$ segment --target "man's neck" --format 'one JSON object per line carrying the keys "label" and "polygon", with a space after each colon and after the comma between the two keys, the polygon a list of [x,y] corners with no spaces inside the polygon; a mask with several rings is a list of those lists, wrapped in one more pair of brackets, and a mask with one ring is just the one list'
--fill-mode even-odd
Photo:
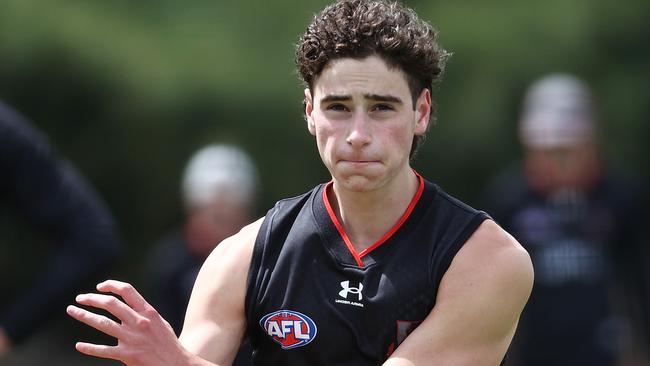
{"label": "man's neck", "polygon": [[355,192],[349,191],[339,185],[334,181],[333,188],[328,194],[329,200],[339,220],[343,226],[355,249],[358,253],[369,247],[383,237],[401,218],[418,189],[419,180],[411,168],[390,180],[387,184],[379,189],[367,192]]}

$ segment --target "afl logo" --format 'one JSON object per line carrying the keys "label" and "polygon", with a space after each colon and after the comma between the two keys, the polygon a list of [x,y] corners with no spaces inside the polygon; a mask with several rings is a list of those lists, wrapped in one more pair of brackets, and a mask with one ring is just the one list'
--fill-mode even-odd
{"label": "afl logo", "polygon": [[317,333],[317,328],[314,322],[307,316],[298,312],[289,310],[281,310],[268,314],[261,319],[259,324],[272,339],[281,345],[282,349],[292,349],[306,345],[314,339]]}

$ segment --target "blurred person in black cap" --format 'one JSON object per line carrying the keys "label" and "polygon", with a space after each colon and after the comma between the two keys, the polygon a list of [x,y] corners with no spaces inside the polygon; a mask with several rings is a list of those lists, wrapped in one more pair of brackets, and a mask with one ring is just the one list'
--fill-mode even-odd
{"label": "blurred person in black cap", "polygon": [[[176,229],[164,237],[156,246],[146,275],[149,279],[149,291],[152,303],[170,324],[178,336],[181,332],[185,313],[195,280],[204,261],[217,245],[226,238],[236,233],[243,227],[253,221],[254,208],[258,189],[258,174],[255,166],[248,154],[238,147],[228,144],[211,144],[200,149],[190,158],[184,170],[181,185],[181,194],[185,215],[182,227]],[[244,343],[240,352],[234,363],[237,366],[250,365],[250,355],[252,351],[249,343]]]}
{"label": "blurred person in black cap", "polygon": [[[523,161],[507,170],[490,185],[485,196],[486,208],[501,225],[515,236],[531,255],[535,271],[535,282],[531,297],[522,316],[511,352],[512,364],[530,366],[542,365],[605,366],[620,364],[622,356],[632,347],[632,318],[637,317],[647,322],[648,284],[643,257],[647,249],[642,246],[641,232],[643,217],[637,189],[630,182],[611,172],[603,162],[597,137],[595,105],[590,91],[585,83],[571,75],[557,74],[544,77],[531,85],[525,96],[519,127],[519,135],[524,151]],[[641,335],[648,330],[641,326],[636,333]]]}
{"label": "blurred person in black cap", "polygon": [[[14,346],[23,342],[55,314],[60,314],[72,295],[92,283],[101,270],[116,259],[119,252],[120,240],[116,224],[103,202],[87,181],[75,170],[69,162],[59,156],[43,134],[10,107],[0,102],[0,213],[10,215],[45,237],[51,244],[52,250],[46,253],[32,253],[28,255],[35,260],[20,265],[34,267],[32,278],[20,278],[14,273],[6,273],[8,268],[0,268],[0,273],[4,279],[0,284],[0,290],[3,294],[0,298],[0,359],[7,355]],[[3,241],[5,259],[17,247],[24,247],[25,242],[7,242]],[[9,290],[17,283],[30,283],[25,288]],[[2,214],[1,219],[9,218]]]}

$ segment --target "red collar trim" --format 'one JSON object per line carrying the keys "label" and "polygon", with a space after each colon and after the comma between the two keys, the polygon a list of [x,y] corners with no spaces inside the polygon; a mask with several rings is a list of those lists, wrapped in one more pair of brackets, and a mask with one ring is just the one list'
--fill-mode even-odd
{"label": "red collar trim", "polygon": [[424,182],[422,176],[414,170],[414,172],[418,178],[419,184],[417,191],[411,200],[407,208],[396,224],[383,236],[373,244],[359,253],[355,249],[345,230],[336,215],[328,199],[327,193],[334,181],[330,181],[323,190],[323,194],[322,194],[326,209],[330,218],[340,234],[348,249],[354,258],[359,267],[363,267],[362,257],[368,254],[380,246],[396,233],[408,218],[412,212],[422,195],[424,188]]}

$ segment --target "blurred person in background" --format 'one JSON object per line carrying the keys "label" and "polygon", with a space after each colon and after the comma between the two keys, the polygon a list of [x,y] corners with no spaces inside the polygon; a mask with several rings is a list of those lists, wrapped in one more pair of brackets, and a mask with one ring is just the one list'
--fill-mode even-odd
{"label": "blurred person in background", "polygon": [[[6,237],[1,239],[5,258],[16,253],[33,251],[27,256],[33,258],[34,262],[21,263],[22,266],[34,266],[32,278],[21,278],[15,273],[7,273],[8,268],[0,268],[0,273],[3,279],[0,283],[0,359],[9,354],[13,347],[22,343],[55,314],[60,314],[74,293],[87,287],[99,277],[100,273],[117,258],[120,247],[120,239],[115,221],[101,199],[86,180],[75,170],[69,162],[59,156],[43,134],[37,130],[23,117],[0,101],[0,214],[0,220],[5,221],[10,215],[47,239],[53,249],[45,254],[24,246],[30,242],[5,242]],[[18,283],[30,284],[16,291],[9,290]]]}
{"label": "blurred person in background", "polygon": [[[221,144],[211,144],[197,151],[189,160],[185,168],[181,184],[181,194],[185,215],[182,226],[174,230],[166,236],[156,245],[148,273],[151,301],[162,316],[170,323],[176,334],[180,335],[187,306],[196,277],[203,263],[218,243],[235,234],[244,226],[253,221],[254,209],[258,187],[258,174],[252,159],[241,149],[233,145]],[[233,365],[250,365],[250,354],[252,350],[246,342]]]}
{"label": "blurred person in background", "polygon": [[543,78],[532,84],[525,95],[519,126],[519,134],[524,152],[523,161],[497,177],[486,192],[485,207],[501,225],[515,236],[531,255],[535,271],[535,282],[531,297],[522,316],[511,351],[511,364],[530,366],[542,365],[605,366],[622,364],[622,355],[631,349],[632,322],[639,325],[636,334],[646,334],[648,304],[647,245],[643,246],[641,232],[643,219],[639,195],[633,184],[614,173],[603,163],[596,131],[596,111],[590,90],[585,83],[571,75],[555,74]]}

